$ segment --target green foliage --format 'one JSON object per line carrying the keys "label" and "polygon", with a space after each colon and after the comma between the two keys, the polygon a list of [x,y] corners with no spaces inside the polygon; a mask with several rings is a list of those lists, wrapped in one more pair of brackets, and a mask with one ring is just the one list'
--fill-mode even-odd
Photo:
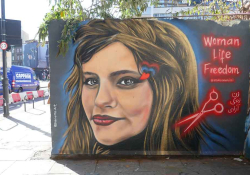
{"label": "green foliage", "polygon": [[[98,18],[102,19],[113,18],[123,18],[140,17],[145,10],[147,9],[148,5],[152,5],[157,6],[159,0],[92,0],[91,6],[87,8],[84,7],[86,0],[50,0],[50,5],[54,4],[53,5],[50,12],[46,14],[43,22],[40,26],[38,32],[39,40],[43,45],[48,35],[48,27],[49,23],[53,20],[65,20],[66,23],[62,32],[61,39],[59,42],[59,48],[58,55],[61,54],[65,55],[68,50],[68,43],[71,42],[74,37],[74,32],[79,22],[88,19],[93,19]],[[194,7],[186,11],[182,11],[174,14],[172,12],[173,17],[176,17],[184,15],[190,16],[197,15],[202,15],[202,19],[208,20],[223,21],[231,20],[237,18],[242,18],[238,16],[231,17],[233,16],[224,15],[222,14],[244,12],[244,8],[242,6],[242,0],[232,1],[227,4],[221,0],[203,0],[201,4],[196,4],[193,0],[188,0],[188,4],[191,4],[193,1]],[[179,2],[181,0],[172,0],[173,3]],[[201,19],[201,16],[197,17]]]}
{"label": "green foliage", "polygon": [[46,14],[42,24],[40,26],[38,32],[39,41],[44,45],[46,39],[48,35],[48,27],[49,23],[53,20],[65,20],[66,23],[62,32],[61,39],[59,42],[59,48],[58,55],[61,54],[65,55],[68,50],[68,44],[74,37],[74,32],[79,22],[88,19],[100,18],[103,19],[119,17],[117,18],[123,18],[140,17],[143,11],[145,11],[149,4],[157,5],[158,0],[92,0],[92,3],[90,7],[86,8],[83,7],[84,3],[84,0],[49,0],[50,4],[54,4],[52,7],[50,12]]}
{"label": "green foliage", "polygon": [[[190,9],[192,10],[184,11],[183,11],[179,14],[184,15],[203,15],[203,19],[209,20],[220,21],[226,21],[234,19],[232,17],[227,15],[223,15],[223,14],[236,13],[241,12],[242,7],[242,3],[241,0],[233,1],[227,4],[223,1],[225,0],[202,0],[204,1],[200,4],[195,4],[194,8]],[[207,15],[212,15],[210,16],[205,16]],[[191,1],[189,0],[189,4]]]}

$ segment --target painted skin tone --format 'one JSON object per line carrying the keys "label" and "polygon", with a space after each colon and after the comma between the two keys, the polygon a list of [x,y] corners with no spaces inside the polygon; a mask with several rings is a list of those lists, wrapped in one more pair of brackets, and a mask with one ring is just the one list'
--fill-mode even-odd
{"label": "painted skin tone", "polygon": [[100,143],[106,145],[113,145],[141,133],[147,126],[151,110],[153,98],[153,92],[147,79],[143,81],[139,80],[140,76],[133,54],[126,46],[119,42],[116,42],[109,45],[97,53],[86,63],[82,65],[84,76],[84,83],[82,91],[82,103],[86,114],[91,126],[96,139]]}

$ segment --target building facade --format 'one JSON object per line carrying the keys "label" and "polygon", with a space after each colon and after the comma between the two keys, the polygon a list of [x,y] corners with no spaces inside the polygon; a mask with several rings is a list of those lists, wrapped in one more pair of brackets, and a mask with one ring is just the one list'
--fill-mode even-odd
{"label": "building facade", "polygon": [[23,65],[23,51],[22,47],[12,47],[11,50],[11,55],[12,55],[11,57],[12,61],[12,65],[16,65],[21,66]]}
{"label": "building facade", "polygon": [[[194,6],[194,3],[190,3],[186,0],[173,1],[171,0],[159,0],[158,5],[156,6],[153,5],[148,7],[146,11],[142,14],[142,17],[172,17],[172,15],[176,13],[180,13],[183,11],[191,10]],[[200,3],[200,0],[195,0],[197,1],[196,4]]]}
{"label": "building facade", "polygon": [[[149,6],[146,10],[142,15],[142,17],[152,17],[159,18],[163,17],[170,18],[174,16],[183,16],[181,15],[187,16],[182,12],[186,12],[193,9],[198,3],[200,7],[208,8],[209,4],[213,2],[212,0],[205,1],[201,0],[189,0],[191,1],[185,0],[179,0],[175,1],[169,0],[159,0],[157,6]],[[228,13],[241,13],[238,6],[237,8],[235,4],[236,0],[221,0],[227,5],[231,4],[230,8]],[[249,0],[243,0],[243,9],[246,13],[249,10],[250,4]],[[194,18],[197,19],[204,19],[203,17],[199,16],[198,16]],[[182,19],[190,19],[188,18],[195,19],[192,17],[182,17]],[[198,15],[200,14],[195,14]]]}

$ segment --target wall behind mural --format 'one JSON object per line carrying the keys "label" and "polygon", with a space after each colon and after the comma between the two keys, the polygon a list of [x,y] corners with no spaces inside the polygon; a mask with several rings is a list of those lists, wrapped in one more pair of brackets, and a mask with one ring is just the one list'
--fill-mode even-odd
{"label": "wall behind mural", "polygon": [[52,155],[82,154],[87,155],[97,154],[124,155],[178,155],[182,154],[219,155],[242,155],[245,146],[246,151],[250,152],[249,137],[246,141],[247,113],[247,104],[248,100],[250,55],[249,48],[250,43],[249,22],[243,21],[230,26],[223,26],[211,21],[185,20],[157,20],[129,19],[127,20],[101,20],[85,21],[79,24],[75,39],[70,45],[68,53],[64,56],[57,57],[58,47],[58,42],[64,23],[63,21],[53,21],[49,28],[49,49],[51,72],[51,95]]}

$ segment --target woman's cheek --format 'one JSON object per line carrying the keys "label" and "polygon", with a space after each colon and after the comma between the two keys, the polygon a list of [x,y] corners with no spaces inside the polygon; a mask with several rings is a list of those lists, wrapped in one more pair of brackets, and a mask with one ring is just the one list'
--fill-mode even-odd
{"label": "woman's cheek", "polygon": [[152,105],[153,97],[153,93],[149,84],[145,84],[143,86],[137,87],[137,88],[122,92],[117,95],[119,102],[123,109],[128,115],[128,116],[133,117],[140,116],[145,118],[149,117],[146,115],[150,115],[150,113]]}
{"label": "woman's cheek", "polygon": [[82,102],[84,110],[88,118],[90,119],[92,115],[94,107],[96,93],[95,91],[97,90],[93,89],[90,89],[86,87],[83,86],[82,93]]}

